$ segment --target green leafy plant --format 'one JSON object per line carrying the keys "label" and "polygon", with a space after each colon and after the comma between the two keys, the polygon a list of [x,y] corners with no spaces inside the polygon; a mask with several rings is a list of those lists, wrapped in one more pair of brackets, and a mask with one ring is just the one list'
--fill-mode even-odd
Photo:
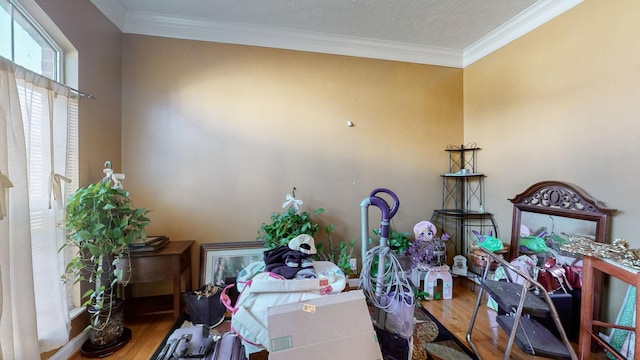
{"label": "green leafy plant", "polygon": [[330,261],[337,265],[346,275],[355,275],[351,267],[351,260],[356,242],[357,240],[353,239],[347,243],[341,241],[336,245],[333,240],[334,224],[325,225],[324,229],[327,234],[329,244],[329,248],[325,251],[323,243],[316,243],[317,252],[316,257],[319,260]]}
{"label": "green leafy plant", "polygon": [[[397,255],[403,255],[406,251],[411,245],[413,240],[408,232],[400,232],[390,229],[389,234],[387,240],[387,244],[391,249],[395,251]],[[371,230],[378,238],[377,240],[379,245],[380,235],[380,229],[379,228]],[[375,241],[370,237],[369,242],[370,244]]]}
{"label": "green leafy plant", "polygon": [[87,281],[94,286],[81,296],[87,300],[82,304],[96,310],[91,326],[95,328],[103,327],[108,321],[99,320],[98,312],[107,309],[111,309],[115,304],[115,286],[119,280],[124,282],[122,261],[128,254],[129,245],[137,239],[146,237],[145,228],[150,221],[146,216],[149,210],[142,208],[136,209],[132,205],[128,192],[120,188],[114,188],[109,181],[93,184],[79,189],[70,197],[66,207],[65,223],[66,239],[60,250],[71,247],[75,252],[75,256],[67,266],[63,280],[76,282]]}
{"label": "green leafy plant", "polygon": [[[290,239],[302,234],[315,235],[319,229],[319,224],[312,222],[311,215],[307,212],[299,212],[297,205],[303,203],[299,200],[295,199],[295,188],[294,186],[292,196],[288,194],[285,204],[289,203],[293,204],[283,213],[274,212],[271,216],[271,223],[262,223],[258,232],[257,241],[262,241],[267,249],[273,249],[282,245],[287,245]],[[319,208],[312,213],[315,215],[323,213],[325,209]]]}
{"label": "green leafy plant", "polygon": [[[423,291],[422,291],[418,288],[414,287],[413,289],[415,298],[419,300],[429,300],[430,294],[429,292]],[[439,300],[441,299],[441,295],[440,293],[436,293],[432,296],[434,300]],[[419,301],[415,304],[418,306],[422,306]]]}
{"label": "green leafy plant", "polygon": [[[258,232],[257,241],[262,241],[267,249],[273,249],[280,246],[288,245],[289,241],[298,235],[305,234],[313,236],[319,231],[320,225],[312,221],[311,216],[308,212],[300,212],[298,206],[302,204],[301,200],[296,199],[295,194],[296,188],[294,187],[291,195],[287,195],[283,207],[289,205],[288,209],[283,213],[274,212],[271,216],[271,222],[262,224]],[[335,245],[333,239],[334,224],[325,225],[324,229],[327,234],[329,244],[326,250],[324,244],[319,242],[314,237],[317,253],[313,256],[317,260],[331,261],[335,264],[347,274],[353,274],[350,264],[350,260],[352,256],[355,245],[355,238],[348,242],[341,241]],[[319,208],[313,212],[313,216],[323,213],[325,209]]]}

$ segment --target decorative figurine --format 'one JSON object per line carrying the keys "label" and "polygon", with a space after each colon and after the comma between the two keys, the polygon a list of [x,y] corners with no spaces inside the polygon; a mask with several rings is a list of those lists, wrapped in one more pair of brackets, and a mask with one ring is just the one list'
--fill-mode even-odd
{"label": "decorative figurine", "polygon": [[427,299],[434,299],[434,289],[438,280],[442,280],[443,299],[452,299],[452,279],[449,266],[445,264],[446,256],[446,246],[445,241],[449,239],[448,235],[444,234],[441,239],[437,237],[437,229],[431,222],[425,221],[421,221],[414,226],[415,239],[411,246],[405,253],[411,257],[412,267],[422,271],[426,271],[426,275],[424,279],[424,292],[429,294]]}
{"label": "decorative figurine", "polygon": [[452,274],[462,276],[467,276],[467,272],[468,268],[467,263],[467,258],[464,256],[460,255],[456,255],[455,257],[454,255],[454,262],[452,270]]}

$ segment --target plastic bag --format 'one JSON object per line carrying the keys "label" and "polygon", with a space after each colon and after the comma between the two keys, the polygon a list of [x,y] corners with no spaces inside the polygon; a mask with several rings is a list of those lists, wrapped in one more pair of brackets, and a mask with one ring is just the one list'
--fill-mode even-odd
{"label": "plastic bag", "polygon": [[489,251],[494,252],[502,250],[504,246],[501,240],[493,236],[487,235],[480,235],[482,236],[478,236],[478,246],[479,246]]}
{"label": "plastic bag", "polygon": [[534,236],[528,236],[520,238],[520,246],[524,246],[529,250],[535,252],[546,252],[549,250],[545,243],[544,239],[540,237]]}
{"label": "plastic bag", "polygon": [[[413,290],[407,289],[396,296],[394,291],[382,296],[380,300],[382,305],[388,306],[392,310],[388,312],[382,309],[386,313],[384,324],[377,324],[379,328],[388,330],[393,333],[398,334],[407,340],[412,336],[414,328],[414,312],[416,302],[413,294]],[[373,310],[377,312],[381,310]]]}

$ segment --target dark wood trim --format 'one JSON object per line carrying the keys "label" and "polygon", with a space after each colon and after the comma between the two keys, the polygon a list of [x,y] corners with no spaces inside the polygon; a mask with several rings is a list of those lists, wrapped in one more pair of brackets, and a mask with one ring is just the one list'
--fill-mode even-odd
{"label": "dark wood trim", "polygon": [[530,212],[582,220],[592,221],[596,223],[596,241],[606,243],[609,235],[610,216],[618,210],[608,208],[601,202],[592,197],[579,187],[568,183],[557,181],[543,181],[532,185],[523,192],[517,195],[513,199],[509,199],[514,205],[512,223],[510,255],[511,260],[519,256],[519,238],[522,212]]}

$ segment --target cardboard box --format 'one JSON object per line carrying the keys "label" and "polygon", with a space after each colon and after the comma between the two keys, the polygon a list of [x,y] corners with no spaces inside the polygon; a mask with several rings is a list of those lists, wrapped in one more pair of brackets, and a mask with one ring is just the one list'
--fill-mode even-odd
{"label": "cardboard box", "polygon": [[377,340],[363,292],[359,290],[320,297],[308,301],[271,307],[268,312],[268,328],[270,343],[269,360],[276,360],[323,360],[327,359],[338,360],[350,360],[354,359],[365,360],[382,360],[379,344]]}
{"label": "cardboard box", "polygon": [[329,359],[334,360],[383,360],[376,336],[375,331],[369,332],[311,344],[304,346],[269,353],[269,360],[325,360]]}

